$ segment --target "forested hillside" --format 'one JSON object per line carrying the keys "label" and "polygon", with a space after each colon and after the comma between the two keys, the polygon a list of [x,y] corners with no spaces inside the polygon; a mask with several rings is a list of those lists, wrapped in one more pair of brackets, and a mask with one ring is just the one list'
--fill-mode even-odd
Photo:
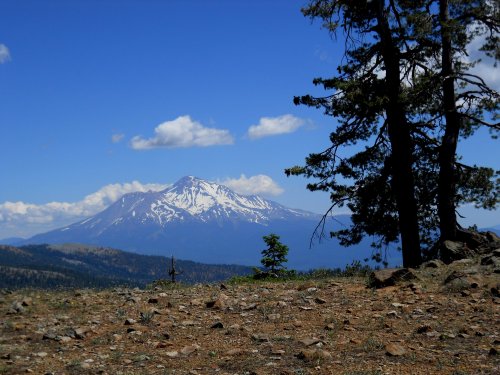
{"label": "forested hillside", "polygon": [[[171,259],[159,256],[147,256],[129,253],[115,249],[72,244],[52,246],[43,244],[19,247],[5,246],[0,246],[0,288],[37,287],[43,288],[64,287],[106,287],[116,285],[142,286],[159,279],[169,279],[168,272],[170,265]],[[247,267],[234,265],[209,265],[176,259],[176,268],[180,273],[176,279],[185,283],[208,282],[223,280],[235,275],[243,275],[251,273],[251,269]]]}

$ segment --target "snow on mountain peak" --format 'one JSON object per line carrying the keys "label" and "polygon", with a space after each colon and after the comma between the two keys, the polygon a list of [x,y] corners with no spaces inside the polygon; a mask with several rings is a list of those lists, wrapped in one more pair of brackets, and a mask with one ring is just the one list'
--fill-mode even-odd
{"label": "snow on mountain peak", "polygon": [[112,227],[116,228],[123,223],[129,223],[135,225],[144,225],[151,224],[164,227],[171,223],[178,222],[194,221],[207,223],[211,222],[240,221],[266,225],[273,220],[283,220],[315,217],[317,215],[303,211],[290,209],[276,203],[257,196],[244,196],[236,193],[226,186],[191,176],[186,176],[161,192],[151,192],[129,193],[100,213],[74,225],[91,228],[101,233]]}
{"label": "snow on mountain peak", "polygon": [[202,216],[201,219],[207,219],[206,215],[210,210],[213,214],[207,216],[231,216],[244,214],[256,216],[254,210],[268,210],[273,208],[274,204],[259,197],[253,196],[243,196],[236,193],[225,186],[204,180],[192,176],[188,176],[181,179],[172,186],[163,191],[161,201],[173,205],[186,211],[195,216]]}

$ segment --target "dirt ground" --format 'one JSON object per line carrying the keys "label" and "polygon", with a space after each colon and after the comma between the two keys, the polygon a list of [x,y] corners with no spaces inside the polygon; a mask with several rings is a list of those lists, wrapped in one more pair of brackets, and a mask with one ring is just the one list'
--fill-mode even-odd
{"label": "dirt ground", "polygon": [[341,374],[345,375],[378,374],[500,374],[500,324],[498,286],[500,275],[472,261],[460,261],[451,265],[417,270],[418,279],[379,289],[368,288],[366,278],[344,278],[298,281],[163,287],[144,290],[134,289],[50,291],[32,290],[0,291],[0,374],[240,374]]}

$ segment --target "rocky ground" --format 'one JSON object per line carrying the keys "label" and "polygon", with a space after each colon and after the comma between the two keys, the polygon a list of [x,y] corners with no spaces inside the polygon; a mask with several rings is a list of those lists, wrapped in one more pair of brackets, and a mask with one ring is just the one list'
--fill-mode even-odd
{"label": "rocky ground", "polygon": [[30,290],[0,291],[0,374],[322,374],[500,374],[500,311],[498,258],[489,263],[480,258],[456,261],[447,266],[439,262],[432,262],[410,273],[415,279],[406,278],[391,286],[376,288],[367,287],[367,278],[344,278],[286,282],[262,282],[246,284],[202,285],[187,287],[159,287],[148,290],[135,289],[51,291]]}

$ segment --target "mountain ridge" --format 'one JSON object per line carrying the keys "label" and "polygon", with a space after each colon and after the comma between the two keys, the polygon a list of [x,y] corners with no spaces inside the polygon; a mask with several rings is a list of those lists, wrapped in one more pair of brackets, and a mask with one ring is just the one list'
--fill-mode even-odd
{"label": "mountain ridge", "polygon": [[[105,287],[121,285],[136,286],[142,287],[156,280],[163,279],[170,279],[168,269],[171,259],[166,257],[135,254],[112,248],[77,244],[52,245],[42,244],[40,245],[12,246],[0,245],[0,288],[10,288],[31,287],[42,288],[65,287]],[[221,281],[237,275],[246,275],[252,272],[250,267],[227,264],[210,265],[176,258],[176,269],[183,272],[176,279],[186,283],[212,282]]]}
{"label": "mountain ridge", "polygon": [[289,219],[293,217],[310,217],[319,218],[319,215],[300,210],[287,208],[279,204],[256,195],[245,196],[236,193],[225,186],[210,182],[191,176],[187,176],[182,178],[170,187],[158,192],[134,192],[123,195],[119,200],[95,216],[59,229],[61,231],[65,231],[76,225],[96,226],[100,223],[106,223],[106,225],[115,225],[121,221],[127,220],[141,224],[152,222],[162,227],[171,222],[184,222],[191,221],[208,222],[212,220],[240,220],[264,224],[270,220],[277,219]]}
{"label": "mountain ridge", "polygon": [[[220,262],[253,266],[260,264],[260,252],[264,246],[262,237],[275,232],[290,249],[288,267],[300,270],[343,267],[354,259],[370,258],[372,252],[369,239],[353,249],[340,248],[336,240],[317,242],[313,249],[309,248],[310,239],[322,215],[301,210],[289,208],[258,196],[243,196],[222,185],[187,175],[164,190],[157,192],[139,192],[126,194],[107,208],[94,216],[62,228],[34,236],[19,244],[46,243],[57,244],[73,242],[117,248],[142,254],[159,255],[173,255],[179,258],[211,264]],[[349,225],[349,216],[337,216],[336,221]],[[325,227],[325,233],[329,233],[334,221]],[[398,253],[391,264],[398,264]]]}

